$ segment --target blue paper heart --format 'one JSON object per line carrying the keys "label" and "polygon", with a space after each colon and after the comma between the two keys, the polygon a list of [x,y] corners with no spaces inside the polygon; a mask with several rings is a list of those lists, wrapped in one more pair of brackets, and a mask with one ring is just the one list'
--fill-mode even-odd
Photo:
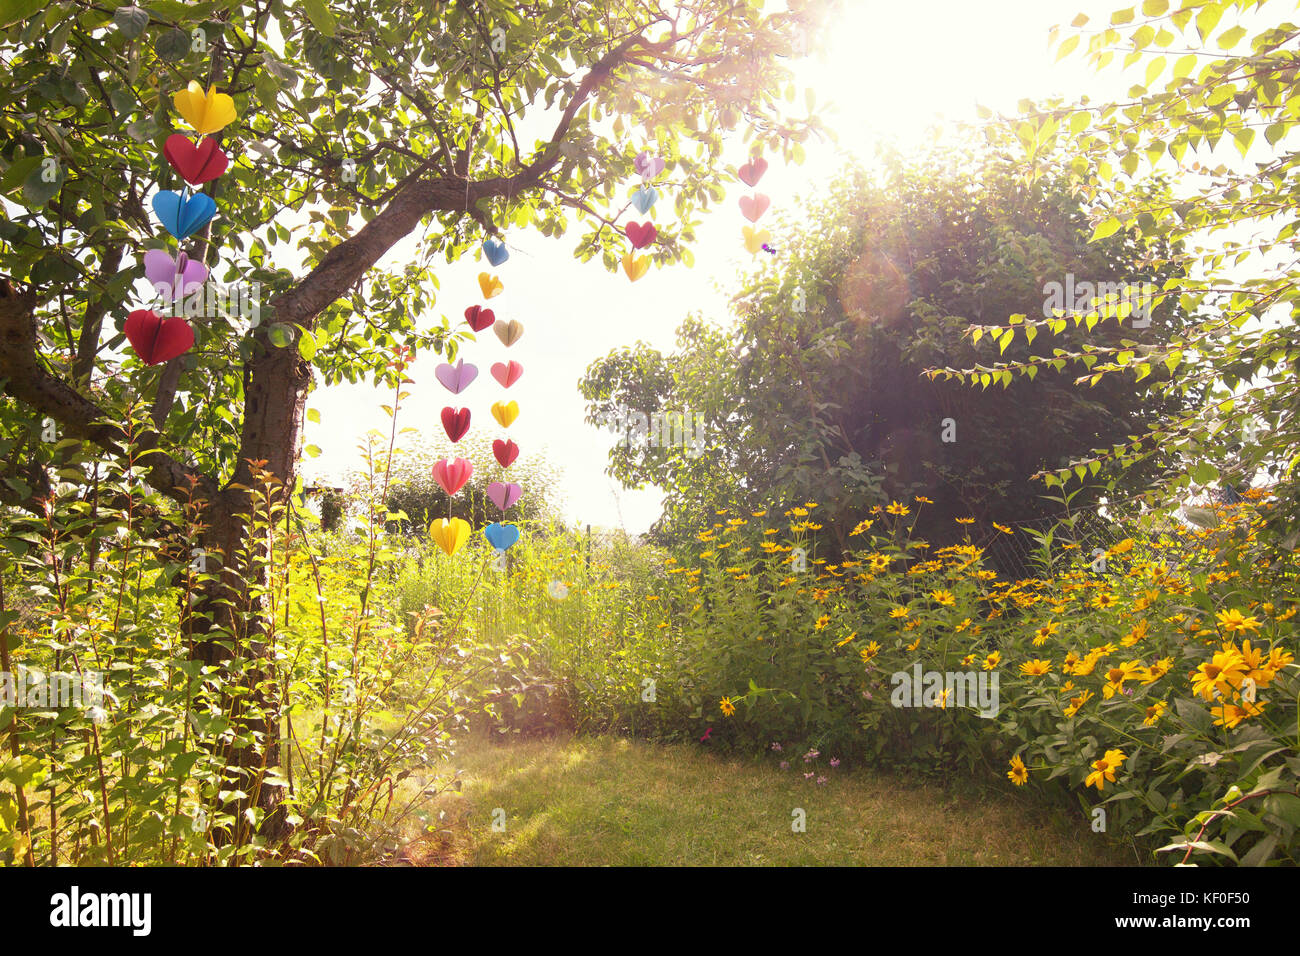
{"label": "blue paper heart", "polygon": [[649,211],[656,201],[658,197],[656,189],[652,186],[647,185],[640,188],[632,194],[632,203],[639,213],[645,214]]}
{"label": "blue paper heart", "polygon": [[173,191],[160,191],[154,197],[152,202],[153,208],[160,221],[170,234],[178,240],[182,240],[199,230],[212,218],[216,210],[215,203],[211,197],[202,193],[196,193],[184,200],[181,194]]}
{"label": "blue paper heart", "polygon": [[490,264],[495,267],[502,265],[509,257],[509,253],[503,242],[498,240],[488,239],[483,242],[482,248]]}
{"label": "blue paper heart", "polygon": [[501,551],[507,550],[519,540],[520,530],[516,524],[505,524],[493,522],[484,528],[485,537],[494,548]]}

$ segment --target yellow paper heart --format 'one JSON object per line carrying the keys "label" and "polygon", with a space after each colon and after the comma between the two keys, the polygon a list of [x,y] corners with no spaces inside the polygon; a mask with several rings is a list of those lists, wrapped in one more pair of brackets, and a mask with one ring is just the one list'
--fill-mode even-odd
{"label": "yellow paper heart", "polygon": [[429,533],[433,540],[448,556],[452,555],[466,543],[471,533],[471,528],[468,522],[460,518],[444,519],[440,518],[434,520],[429,526]]}
{"label": "yellow paper heart", "polygon": [[622,264],[625,272],[631,281],[636,281],[647,273],[650,265],[650,261],[648,256],[642,256],[635,259],[630,251],[624,255],[622,259]]}
{"label": "yellow paper heart", "polygon": [[772,237],[766,229],[757,229],[752,226],[744,226],[743,231],[746,249],[752,254],[755,254],[761,250],[763,244],[768,243]]}
{"label": "yellow paper heart", "polygon": [[498,401],[491,406],[491,411],[495,419],[504,427],[509,427],[517,417],[519,413],[518,403],[512,400],[508,404]]}
{"label": "yellow paper heart", "polygon": [[190,81],[186,90],[174,93],[174,105],[183,118],[200,136],[217,132],[237,119],[233,99],[229,95],[217,93],[214,85],[205,94],[201,85],[195,81]]}
{"label": "yellow paper heart", "polygon": [[490,276],[487,272],[482,272],[478,276],[479,285],[484,297],[488,299],[492,298],[501,293],[504,287],[502,282],[497,276]]}

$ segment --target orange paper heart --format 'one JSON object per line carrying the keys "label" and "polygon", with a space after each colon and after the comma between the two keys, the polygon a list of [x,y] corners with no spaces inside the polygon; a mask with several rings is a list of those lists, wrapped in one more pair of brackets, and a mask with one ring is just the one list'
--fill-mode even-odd
{"label": "orange paper heart", "polygon": [[506,347],[510,347],[522,337],[524,330],[523,324],[518,320],[511,320],[507,322],[498,321],[494,326],[494,331],[498,338]]}
{"label": "orange paper heart", "polygon": [[650,261],[648,256],[643,256],[636,258],[629,252],[622,257],[622,264],[625,272],[631,281],[635,282],[646,274],[650,265]]}
{"label": "orange paper heart", "polygon": [[478,282],[484,298],[489,299],[498,295],[502,292],[504,287],[502,282],[497,276],[492,276],[485,272],[478,274]]}
{"label": "orange paper heart", "polygon": [[498,401],[491,406],[491,411],[494,417],[502,427],[509,427],[517,417],[519,413],[519,407],[517,401],[512,401],[505,403]]}

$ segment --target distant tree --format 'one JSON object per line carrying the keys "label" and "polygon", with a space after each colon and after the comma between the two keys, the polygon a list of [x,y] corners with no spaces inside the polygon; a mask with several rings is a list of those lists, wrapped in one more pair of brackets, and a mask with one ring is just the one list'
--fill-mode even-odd
{"label": "distant tree", "polygon": [[[1146,384],[1114,382],[1083,390],[1052,365],[1055,342],[1017,340],[1014,351],[1050,363],[1013,387],[976,389],[924,375],[931,367],[977,365],[970,327],[1016,315],[1041,318],[1056,306],[1094,308],[1079,292],[1083,283],[1164,283],[1170,268],[1152,266],[1165,252],[1120,236],[1090,244],[1089,210],[1059,178],[1025,185],[1015,168],[990,150],[973,148],[906,157],[888,153],[881,174],[850,170],[777,237],[778,260],[765,262],[734,299],[737,320],[728,330],[689,318],[679,330],[678,352],[666,356],[642,344],[613,353],[591,365],[581,385],[591,422],[605,422],[622,406],[650,413],[689,409],[710,423],[705,454],[624,441],[610,452],[610,473],[631,486],[652,481],[668,491],[660,532],[678,536],[723,505],[757,509],[772,503],[820,502],[818,517],[841,541],[870,507],[894,499],[929,498],[916,532],[937,542],[960,532],[951,519],[968,515],[984,523],[1026,520],[1049,513],[1037,472],[1061,466],[1091,448],[1107,446],[1195,399],[1195,391],[1161,398]],[[1187,322],[1175,303],[1169,303],[1139,332],[1086,320],[1065,334],[1065,342],[1086,350],[1131,336],[1141,343],[1159,343]],[[1073,284],[1076,298],[1065,304],[1063,293]],[[1140,469],[1124,487],[1140,485]]]}

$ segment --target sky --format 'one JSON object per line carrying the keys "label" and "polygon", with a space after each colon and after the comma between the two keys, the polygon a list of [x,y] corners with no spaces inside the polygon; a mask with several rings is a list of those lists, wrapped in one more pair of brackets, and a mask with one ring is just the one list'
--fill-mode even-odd
{"label": "sky", "polygon": [[[696,310],[716,324],[729,326],[728,299],[759,264],[743,247],[738,199],[751,191],[740,182],[729,184],[724,202],[710,209],[697,233],[694,267],[655,268],[634,284],[621,272],[607,273],[598,260],[580,264],[571,254],[581,225],[557,240],[514,228],[504,235],[511,258],[497,269],[477,255],[438,268],[440,287],[430,326],[445,313],[456,327],[467,305],[487,304],[501,320],[517,319],[526,327],[522,339],[508,350],[486,329],[460,355],[479,368],[479,380],[455,397],[434,379],[438,357],[424,355],[414,365],[399,425],[441,436],[440,410],[448,404],[471,408],[471,433],[508,436],[521,446],[520,462],[540,453],[561,472],[561,509],[568,522],[641,533],[658,518],[662,497],[657,489],[626,490],[605,474],[613,434],[585,423],[585,406],[576,385],[589,365],[612,350],[641,341],[666,352],[673,350],[677,325]],[[771,197],[771,212],[789,213],[855,156],[868,163],[875,143],[883,140],[905,148],[927,142],[936,124],[977,121],[976,104],[1011,113],[1020,99],[1088,95],[1094,99],[1118,98],[1140,77],[1112,66],[1097,74],[1078,53],[1058,62],[1048,44],[1049,29],[1083,12],[1104,23],[1117,0],[911,0],[907,3],[847,0],[843,17],[830,32],[831,44],[795,64],[797,82],[813,89],[826,124],[834,130],[839,142],[809,142],[805,163],[788,167],[776,156],[758,188]],[[392,396],[364,384],[316,388],[307,404],[320,412],[320,423],[308,422],[303,443],[319,446],[321,454],[302,463],[305,480],[332,484],[359,464],[357,445],[370,428],[388,429],[387,415],[381,408]],[[510,360],[523,364],[524,376],[506,392],[488,375],[491,364]],[[490,404],[503,397],[519,402],[520,416],[504,433],[490,415]],[[499,276],[504,292],[485,303],[476,280],[482,270]],[[726,153],[729,163],[744,163],[749,150],[737,134]],[[384,261],[399,263],[412,247],[404,241]],[[671,203],[660,200],[650,217],[672,216]]]}

